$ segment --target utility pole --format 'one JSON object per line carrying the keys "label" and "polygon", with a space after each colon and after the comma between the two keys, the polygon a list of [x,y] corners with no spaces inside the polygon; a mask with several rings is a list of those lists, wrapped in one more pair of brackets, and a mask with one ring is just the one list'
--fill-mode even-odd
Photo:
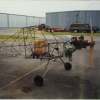
{"label": "utility pole", "polygon": [[23,37],[24,45],[25,55],[25,59],[26,57],[26,43],[25,34],[24,27],[23,30]]}
{"label": "utility pole", "polygon": [[91,42],[93,42],[93,27],[92,22],[92,18],[90,16],[90,23],[91,35]]}

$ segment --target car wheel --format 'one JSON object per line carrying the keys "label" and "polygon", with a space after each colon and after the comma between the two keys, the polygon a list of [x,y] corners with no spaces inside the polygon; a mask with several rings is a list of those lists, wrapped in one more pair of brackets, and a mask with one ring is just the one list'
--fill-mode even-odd
{"label": "car wheel", "polygon": [[35,76],[34,81],[35,85],[40,87],[43,86],[44,81],[42,77],[40,75],[36,75],[38,76]]}
{"label": "car wheel", "polygon": [[72,68],[72,64],[67,62],[67,63],[64,64],[65,71],[66,70],[71,70]]}

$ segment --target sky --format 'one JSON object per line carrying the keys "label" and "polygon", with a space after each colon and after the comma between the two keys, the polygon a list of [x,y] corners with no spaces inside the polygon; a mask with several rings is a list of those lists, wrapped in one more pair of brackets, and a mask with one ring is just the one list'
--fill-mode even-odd
{"label": "sky", "polygon": [[0,13],[7,13],[14,14],[27,15],[32,16],[45,17],[46,12],[53,12],[66,11],[81,10],[100,10],[100,0],[0,0]]}

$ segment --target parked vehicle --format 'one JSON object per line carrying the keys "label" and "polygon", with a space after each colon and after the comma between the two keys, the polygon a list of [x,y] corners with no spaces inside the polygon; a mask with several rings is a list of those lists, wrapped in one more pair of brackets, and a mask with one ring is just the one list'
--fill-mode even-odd
{"label": "parked vehicle", "polygon": [[53,29],[49,26],[44,24],[40,24],[39,26],[38,24],[38,30],[43,30],[49,32],[53,31],[51,30]]}
{"label": "parked vehicle", "polygon": [[39,25],[38,26],[38,30],[41,30],[45,29],[46,25],[45,24],[41,24]]}
{"label": "parked vehicle", "polygon": [[[76,33],[81,32],[85,32],[90,33],[91,31],[91,26],[88,24],[71,24],[69,28],[69,31],[72,32],[78,32]],[[92,26],[92,31],[95,33],[100,31],[100,29],[96,26]]]}
{"label": "parked vehicle", "polygon": [[64,32],[66,31],[62,28],[53,27],[52,30],[54,32]]}
{"label": "parked vehicle", "polygon": [[89,32],[87,33],[91,32],[91,28],[89,24],[71,24],[69,28],[69,31],[72,32],[78,32],[76,33],[81,32]]}

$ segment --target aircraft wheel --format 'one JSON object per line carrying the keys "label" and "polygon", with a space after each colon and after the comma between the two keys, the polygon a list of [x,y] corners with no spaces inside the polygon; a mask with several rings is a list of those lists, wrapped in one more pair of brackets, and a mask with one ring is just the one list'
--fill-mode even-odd
{"label": "aircraft wheel", "polygon": [[64,64],[65,70],[71,70],[72,68],[72,64],[67,62],[67,63]]}
{"label": "aircraft wheel", "polygon": [[35,76],[34,81],[35,85],[40,87],[43,86],[43,81],[44,81],[42,77],[40,75],[36,75],[38,76]]}

